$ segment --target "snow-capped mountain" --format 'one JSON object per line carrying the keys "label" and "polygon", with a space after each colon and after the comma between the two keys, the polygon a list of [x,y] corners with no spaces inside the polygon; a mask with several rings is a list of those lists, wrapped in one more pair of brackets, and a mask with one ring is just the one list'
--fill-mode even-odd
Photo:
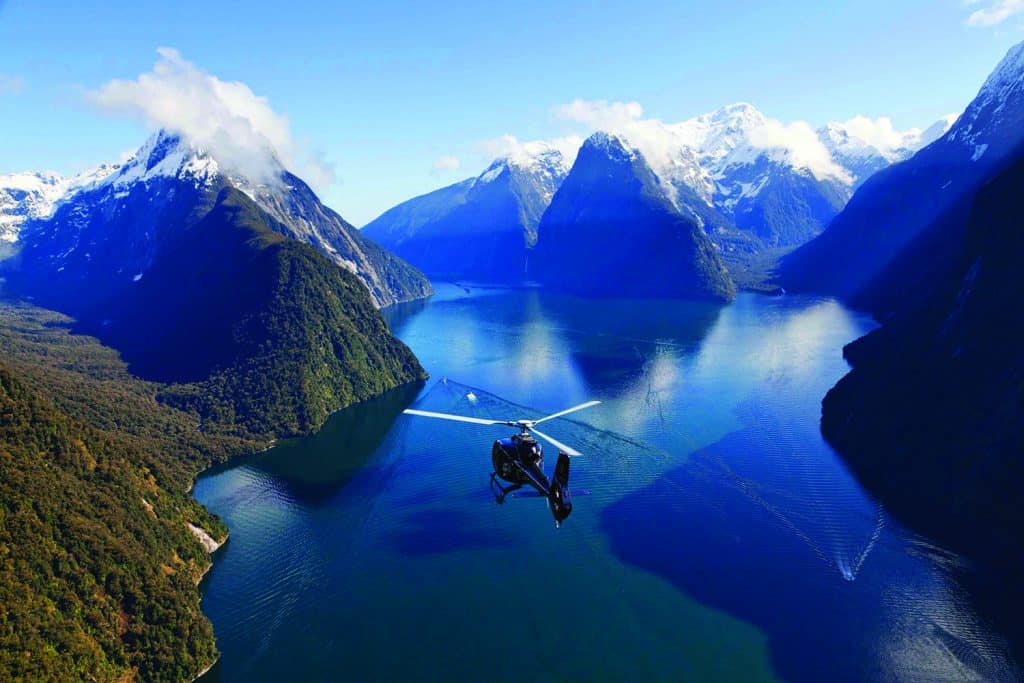
{"label": "snow-capped mountain", "polygon": [[493,282],[520,281],[526,276],[528,251],[537,241],[537,227],[544,212],[572,164],[572,158],[550,144],[539,142],[519,145],[514,151],[495,160],[480,175],[407,201],[389,210],[363,228],[363,233],[431,275],[477,278]]}
{"label": "snow-capped mountain", "polygon": [[[857,122],[875,123],[861,117],[846,123],[830,123],[817,132],[800,123],[785,125],[773,120],[748,103],[738,103],[673,125],[654,120],[637,121],[618,134],[643,154],[673,202],[685,213],[701,216],[709,206],[739,230],[754,236],[767,247],[799,245],[821,232],[851,196],[853,189],[871,174],[910,155],[923,144],[945,131],[949,124],[940,122],[926,130],[890,131],[889,139],[871,139],[856,127]],[[703,201],[706,206],[694,205],[694,196]]]}
{"label": "snow-capped mountain", "polygon": [[355,274],[366,284],[375,303],[380,306],[429,295],[431,286],[419,272],[365,237],[333,211],[321,204],[311,189],[268,154],[247,170],[224,166],[207,151],[196,147],[176,135],[162,130],[152,136],[126,163],[99,181],[79,189],[59,203],[51,217],[24,223],[18,273],[10,282],[22,281],[27,291],[51,292],[59,309],[82,309],[95,299],[110,295],[126,282],[141,280],[156,256],[199,221],[225,187],[234,187],[249,196],[268,217],[272,230],[312,245]]}
{"label": "snow-capped mountain", "polygon": [[850,173],[854,190],[874,173],[890,165],[910,158],[914,153],[938,139],[952,126],[958,115],[952,114],[937,121],[926,129],[912,128],[905,131],[893,130],[886,120],[887,130],[881,135],[873,134],[878,124],[860,116],[848,122],[831,122],[817,131],[818,137],[832,155],[833,160]]}
{"label": "snow-capped mountain", "polygon": [[46,218],[51,215],[58,204],[78,191],[93,186],[120,168],[120,164],[105,164],[70,177],[53,172],[29,172],[0,175],[0,242],[13,243],[17,241],[21,227],[26,221]]}
{"label": "snow-capped mountain", "polygon": [[964,112],[947,138],[948,142],[965,150],[972,162],[978,162],[984,157],[999,157],[1012,149],[1020,139],[1018,135],[1004,135],[1007,130],[1021,130],[1024,126],[1024,41],[1011,49],[987,79],[974,99]]}
{"label": "snow-capped mountain", "polygon": [[[880,171],[865,182],[823,234],[788,256],[781,265],[780,280],[787,288],[825,292],[845,297],[865,307],[875,307],[884,296],[903,296],[910,285],[923,286],[928,274],[919,272],[921,263],[933,267],[938,256],[935,244],[955,244],[958,232],[963,230],[970,207],[968,199],[1015,157],[1024,141],[1024,42],[1011,49],[985,82],[975,98],[947,131],[907,160]],[[945,238],[925,244],[921,242],[929,233],[945,232]],[[922,135],[922,141],[938,133],[942,126]]]}
{"label": "snow-capped mountain", "polygon": [[[946,131],[951,121],[943,120],[925,130],[896,131],[886,119],[872,121],[861,116],[844,123],[831,123],[816,132],[805,124],[782,125],[747,103],[739,103],[671,125],[654,119],[632,121],[610,134],[644,159],[657,181],[655,190],[663,194],[681,214],[699,225],[724,254],[740,257],[767,249],[799,245],[819,234],[847,202],[854,189],[871,174],[905,158]],[[431,274],[501,281],[521,279],[530,259],[540,219],[572,165],[575,154],[541,141],[517,146],[514,153],[497,158],[480,175],[401,203],[365,226],[363,232]]]}
{"label": "snow-capped mountain", "polygon": [[700,225],[677,209],[643,155],[617,135],[598,132],[586,139],[572,167],[542,217],[531,271],[543,284],[556,289],[600,296],[648,296],[729,300],[735,293],[734,285],[713,244]]}

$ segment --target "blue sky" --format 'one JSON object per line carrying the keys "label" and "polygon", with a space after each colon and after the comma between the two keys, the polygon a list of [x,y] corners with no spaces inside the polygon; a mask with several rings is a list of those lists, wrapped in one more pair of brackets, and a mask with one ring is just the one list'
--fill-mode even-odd
{"label": "blue sky", "polygon": [[[0,173],[32,169],[72,172],[134,150],[148,134],[142,121],[98,105],[89,95],[112,79],[133,79],[153,69],[159,47],[174,47],[186,61],[224,81],[241,81],[286,119],[293,145],[303,159],[333,169],[334,179],[320,182],[321,196],[349,220],[360,225],[401,200],[479,172],[486,163],[486,141],[511,133],[523,141],[580,132],[553,112],[556,107],[576,99],[640,102],[645,115],[675,122],[737,101],[749,101],[772,118],[821,124],[858,115],[891,116],[897,127],[926,126],[943,115],[963,108],[1007,49],[1024,38],[1024,4],[1013,0],[939,0],[932,2],[789,2],[774,8],[760,2],[617,2],[421,3],[381,1],[363,4],[291,1],[145,3],[141,2],[63,3],[0,0]],[[460,159],[460,169],[431,169],[442,156]]]}

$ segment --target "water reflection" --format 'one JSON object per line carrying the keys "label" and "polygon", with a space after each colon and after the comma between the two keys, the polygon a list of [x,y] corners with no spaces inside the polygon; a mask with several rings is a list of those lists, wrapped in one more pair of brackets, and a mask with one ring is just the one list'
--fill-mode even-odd
{"label": "water reflection", "polygon": [[[413,348],[433,378],[418,396],[415,388],[337,414],[318,436],[293,442],[196,483],[196,495],[229,523],[233,537],[209,576],[203,605],[214,623],[224,658],[209,680],[331,679],[341,670],[354,679],[478,678],[508,657],[506,633],[517,634],[516,676],[544,679],[769,680],[856,680],[1000,678],[1014,674],[1002,643],[978,617],[960,581],[958,559],[902,531],[861,489],[819,436],[819,398],[845,370],[839,349],[872,325],[829,300],[743,296],[727,307],[667,302],[590,301],[526,291],[466,289],[440,285],[435,299],[385,311],[395,332]],[[512,498],[497,506],[488,490],[490,442],[509,430],[399,416],[410,400],[421,408],[493,418],[534,417],[596,397],[605,402],[596,409],[551,422],[547,432],[587,453],[572,463],[571,486],[592,494],[577,498],[572,518],[556,532],[542,499]],[[552,608],[571,616],[571,628],[551,616]],[[543,600],[501,600],[541,592]]]}

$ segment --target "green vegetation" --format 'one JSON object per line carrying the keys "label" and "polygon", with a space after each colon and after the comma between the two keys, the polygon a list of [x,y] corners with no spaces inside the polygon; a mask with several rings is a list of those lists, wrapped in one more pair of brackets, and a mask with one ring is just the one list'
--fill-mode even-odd
{"label": "green vegetation", "polygon": [[[264,447],[280,436],[307,433],[321,426],[331,412],[425,376],[410,349],[392,336],[361,281],[307,245],[280,236],[270,218],[239,192],[225,189],[210,212],[158,258],[139,285],[82,322],[20,302],[0,306],[0,680],[187,681],[216,659],[212,628],[200,610],[197,583],[211,561],[186,526],[191,522],[222,541],[228,530],[188,495],[193,477],[209,464]],[[93,337],[73,333],[92,329],[122,352],[125,359]]]}
{"label": "green vegetation", "polygon": [[[737,287],[742,290],[772,294],[780,292],[781,288],[774,283],[776,270],[779,260],[792,251],[792,247],[764,248],[760,251],[736,249],[729,251],[724,250],[720,252],[720,257],[728,270]],[[734,244],[724,240],[719,240],[725,246]]]}
{"label": "green vegetation", "polygon": [[133,378],[115,353],[90,338],[69,335],[70,319],[29,305],[0,304],[0,517],[0,680],[188,680],[214,660],[216,653],[212,630],[199,608],[198,580],[211,562],[184,524],[195,523],[220,540],[226,536],[224,525],[187,495],[194,473],[211,462],[253,449],[259,442],[196,432],[196,418],[155,401],[159,386]]}
{"label": "green vegetation", "polygon": [[391,334],[358,277],[338,267],[312,247],[283,237],[278,225],[241,192],[226,188],[211,211],[158,257],[139,284],[95,312],[83,327],[122,352],[136,374],[173,385],[160,392],[163,399],[203,417],[203,429],[231,427],[237,435],[259,434],[276,437],[302,434],[318,428],[331,412],[425,376],[412,351]]}

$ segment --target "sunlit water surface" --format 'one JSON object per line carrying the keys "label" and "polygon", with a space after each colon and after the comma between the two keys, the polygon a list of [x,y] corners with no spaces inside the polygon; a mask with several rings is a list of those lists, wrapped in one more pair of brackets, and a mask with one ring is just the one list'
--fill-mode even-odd
{"label": "sunlit water surface", "polygon": [[[957,578],[963,565],[959,558],[899,527],[858,485],[818,432],[821,396],[846,370],[840,348],[873,325],[829,299],[743,295],[725,308],[696,303],[585,300],[528,290],[504,291],[440,285],[433,300],[387,311],[395,333],[411,346],[432,376],[429,382],[341,412],[316,436],[290,442],[199,479],[195,497],[225,519],[232,533],[204,584],[203,609],[213,622],[223,658],[203,681],[467,679],[792,680],[1011,680],[1018,675],[1001,641],[975,613]],[[571,467],[576,510],[557,530],[543,500],[520,495],[498,506],[488,490],[490,442],[511,430],[400,416],[405,406],[497,418],[534,417],[594,398],[603,405],[550,423],[547,432],[585,452]]]}

